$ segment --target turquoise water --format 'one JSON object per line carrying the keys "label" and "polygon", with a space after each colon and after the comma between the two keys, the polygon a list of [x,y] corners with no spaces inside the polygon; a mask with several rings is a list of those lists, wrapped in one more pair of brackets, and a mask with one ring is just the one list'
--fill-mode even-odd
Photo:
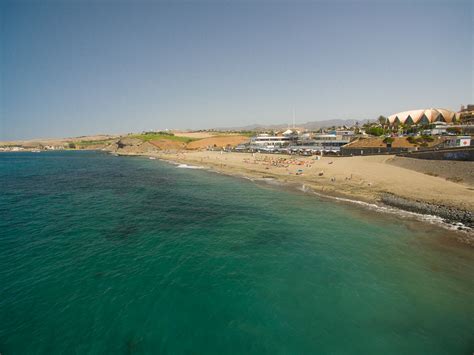
{"label": "turquoise water", "polygon": [[114,353],[270,354],[471,354],[474,350],[474,249],[459,243],[447,232],[436,227],[368,211],[315,197],[200,170],[183,169],[155,160],[115,157],[96,152],[4,153],[0,158],[0,354]]}

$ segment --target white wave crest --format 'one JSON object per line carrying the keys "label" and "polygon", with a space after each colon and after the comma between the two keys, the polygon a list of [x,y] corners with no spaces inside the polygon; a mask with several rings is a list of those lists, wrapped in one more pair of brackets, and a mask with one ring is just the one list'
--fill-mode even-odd
{"label": "white wave crest", "polygon": [[425,222],[439,226],[452,231],[461,231],[471,235],[473,235],[474,231],[470,228],[459,222],[453,223],[446,222],[443,218],[434,215],[424,214],[403,210],[393,207],[375,204],[362,201],[322,194],[317,192],[303,184],[303,185],[297,189],[306,193],[310,193],[321,197],[358,205],[362,206],[370,210],[382,213],[394,214],[413,218]]}
{"label": "white wave crest", "polygon": [[184,164],[180,164],[176,166],[178,167],[177,168],[194,169],[202,169],[204,168],[200,166],[196,166]]}

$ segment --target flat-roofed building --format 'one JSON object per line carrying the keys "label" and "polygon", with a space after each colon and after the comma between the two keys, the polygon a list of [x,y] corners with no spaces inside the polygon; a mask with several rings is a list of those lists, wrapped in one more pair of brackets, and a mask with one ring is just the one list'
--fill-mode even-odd
{"label": "flat-roofed building", "polygon": [[[387,154],[394,154],[418,150],[418,144],[414,141],[410,141],[410,139],[406,137],[392,137],[388,138],[376,137],[370,137],[372,138],[359,139],[352,142],[341,147],[341,154],[346,156],[357,155]],[[439,138],[426,143],[426,148],[432,148],[443,143],[444,141],[440,136]]]}

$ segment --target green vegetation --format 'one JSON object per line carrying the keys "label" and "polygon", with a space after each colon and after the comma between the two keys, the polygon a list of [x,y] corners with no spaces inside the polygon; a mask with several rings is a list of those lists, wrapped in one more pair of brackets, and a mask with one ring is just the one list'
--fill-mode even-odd
{"label": "green vegetation", "polygon": [[243,131],[238,131],[232,132],[243,136],[250,137],[257,135],[255,131],[245,130],[241,130]]}
{"label": "green vegetation", "polygon": [[151,131],[145,131],[147,132],[143,132],[143,134],[148,135],[158,134],[168,136],[175,136],[174,133],[167,131],[157,131],[159,132]]}
{"label": "green vegetation", "polygon": [[[77,147],[79,148],[83,148],[95,145],[105,145],[113,142],[115,140],[113,139],[107,139],[105,140],[86,140],[74,142],[75,143],[71,142],[67,145],[69,145],[69,148],[73,149]],[[72,144],[75,147],[71,147]]]}
{"label": "green vegetation", "polygon": [[408,138],[407,136],[407,141],[412,144],[418,145],[422,147],[427,147],[429,142],[433,142],[434,140],[434,138],[430,136],[418,136],[420,137],[409,136]]}
{"label": "green vegetation", "polygon": [[76,147],[76,146],[73,142],[69,142],[68,144],[68,148],[71,149],[75,149]]}
{"label": "green vegetation", "polygon": [[187,137],[179,137],[174,135],[173,133],[160,131],[161,132],[145,132],[142,134],[134,134],[127,136],[130,138],[135,138],[140,139],[147,142],[148,141],[161,140],[165,139],[166,140],[170,140],[179,142],[188,143],[196,140],[198,139]]}
{"label": "green vegetation", "polygon": [[[406,135],[410,134],[415,135],[422,133],[424,130],[431,129],[435,128],[437,123],[424,123],[415,124],[412,122],[407,121],[406,123],[397,122],[390,124],[390,123],[387,117],[381,115],[371,122],[369,121],[361,126],[366,133],[374,136],[386,135],[387,134],[396,133]],[[450,132],[459,134],[461,129],[457,128],[449,127],[446,129]],[[355,132],[358,133],[357,126],[358,128],[358,122],[356,122],[356,127]]]}
{"label": "green vegetation", "polygon": [[384,134],[385,132],[385,130],[381,127],[375,126],[371,126],[373,127],[369,127],[366,129],[366,133],[372,135],[376,136],[380,136]]}
{"label": "green vegetation", "polygon": [[390,144],[394,142],[394,138],[390,137],[385,137],[387,138],[384,138],[383,142],[386,144]]}

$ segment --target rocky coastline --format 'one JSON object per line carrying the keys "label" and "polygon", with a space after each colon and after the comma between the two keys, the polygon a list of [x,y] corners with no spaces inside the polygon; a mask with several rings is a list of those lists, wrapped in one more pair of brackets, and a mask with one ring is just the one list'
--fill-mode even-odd
{"label": "rocky coastline", "polygon": [[[443,218],[447,223],[454,224],[462,223],[465,227],[474,228],[474,217],[472,212],[465,210],[452,207],[424,202],[416,200],[412,200],[391,194],[386,193],[381,195],[381,202],[388,206],[395,207],[402,210],[423,214],[437,216]],[[458,228],[462,230],[462,227]]]}

